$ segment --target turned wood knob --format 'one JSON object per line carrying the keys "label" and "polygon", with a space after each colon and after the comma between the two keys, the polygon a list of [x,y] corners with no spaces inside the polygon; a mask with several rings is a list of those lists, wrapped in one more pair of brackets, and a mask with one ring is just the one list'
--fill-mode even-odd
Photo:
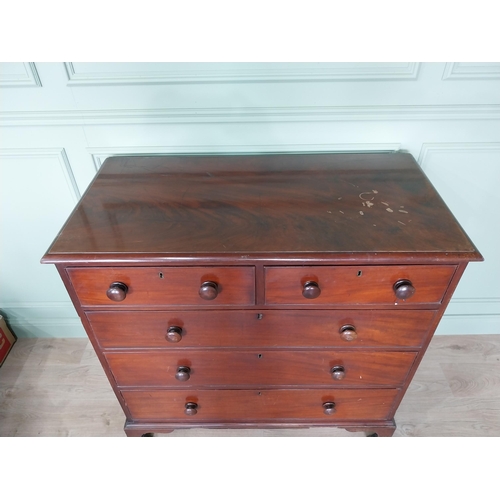
{"label": "turned wood knob", "polygon": [[357,337],[357,333],[355,327],[352,325],[345,325],[340,328],[340,335],[343,340],[348,341],[352,341],[356,339]]}
{"label": "turned wood knob", "polygon": [[175,375],[176,379],[182,382],[189,380],[190,376],[190,368],[186,366],[179,366]]}
{"label": "turned wood knob", "polygon": [[197,404],[192,402],[189,402],[185,404],[185,414],[189,416],[196,415],[198,406]]}
{"label": "turned wood knob", "polygon": [[396,282],[393,287],[395,294],[398,299],[404,300],[408,299],[413,296],[416,290],[414,286],[412,285],[411,280],[403,279]]}
{"label": "turned wood knob", "polygon": [[180,342],[182,338],[182,328],[177,326],[172,326],[167,329],[166,339],[170,342],[174,342],[172,343]]}
{"label": "turned wood knob", "polygon": [[206,300],[212,300],[216,298],[218,294],[218,287],[217,283],[210,281],[205,281],[201,286],[199,292],[200,297]]}
{"label": "turned wood knob", "polygon": [[336,410],[335,407],[336,406],[334,402],[326,402],[321,406],[323,406],[323,410],[326,415],[330,415],[334,414]]}
{"label": "turned wood knob", "polygon": [[345,378],[345,370],[344,366],[340,365],[336,366],[334,366],[331,370],[332,378],[336,380],[341,380]]}
{"label": "turned wood knob", "polygon": [[106,294],[110,300],[118,302],[123,301],[126,297],[128,290],[128,286],[121,282],[112,282],[109,287]]}
{"label": "turned wood knob", "polygon": [[317,282],[313,281],[308,281],[304,284],[302,294],[305,298],[310,299],[314,299],[318,297],[320,295],[321,291]]}

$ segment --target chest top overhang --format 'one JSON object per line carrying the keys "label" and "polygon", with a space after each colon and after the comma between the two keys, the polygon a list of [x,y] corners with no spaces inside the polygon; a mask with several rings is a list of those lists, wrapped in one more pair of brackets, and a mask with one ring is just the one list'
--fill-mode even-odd
{"label": "chest top overhang", "polygon": [[395,254],[441,256],[463,260],[482,260],[481,256],[411,155],[403,153],[301,154],[189,156],[113,157],[107,159],[41,262],[59,262],[72,255],[84,259],[121,255],[130,257],[144,255],[171,257],[279,255],[331,255],[364,254],[390,255]]}

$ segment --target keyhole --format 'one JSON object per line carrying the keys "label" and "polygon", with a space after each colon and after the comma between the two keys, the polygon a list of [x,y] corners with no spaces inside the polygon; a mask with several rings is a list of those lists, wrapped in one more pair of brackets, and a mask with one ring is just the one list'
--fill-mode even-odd
{"label": "keyhole", "polygon": [[357,274],[358,277],[361,277],[362,276],[362,272],[360,269]]}
{"label": "keyhole", "polygon": [[258,358],[261,359],[262,358],[262,354],[258,354]]}
{"label": "keyhole", "polygon": [[164,278],[164,276],[162,272],[159,272],[159,278],[162,279]]}
{"label": "keyhole", "polygon": [[257,319],[259,320],[263,319],[263,314],[259,313],[257,315]]}

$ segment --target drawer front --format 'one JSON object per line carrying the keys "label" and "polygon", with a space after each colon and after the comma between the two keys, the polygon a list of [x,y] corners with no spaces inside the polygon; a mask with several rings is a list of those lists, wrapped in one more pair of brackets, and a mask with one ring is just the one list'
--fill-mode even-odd
{"label": "drawer front", "polygon": [[[82,305],[87,306],[98,305],[103,306],[128,307],[137,305],[144,306],[194,305],[205,306],[238,305],[253,305],[255,301],[255,284],[254,267],[190,267],[168,268],[141,267],[137,268],[120,267],[112,268],[69,268],[67,271],[75,291]],[[112,284],[117,282],[126,285],[127,289],[123,299],[119,301],[112,300],[106,295]],[[208,299],[201,296],[201,286],[208,281],[216,285],[216,297]]]}
{"label": "drawer front", "polygon": [[119,387],[134,386],[180,387],[195,386],[278,386],[323,385],[333,387],[341,385],[350,386],[383,385],[402,386],[417,355],[413,352],[392,352],[286,351],[209,351],[190,350],[177,352],[163,351],[106,353],[106,358]]}
{"label": "drawer front", "polygon": [[[394,399],[398,393],[397,389],[279,389],[275,390],[185,390],[121,391],[134,420],[177,421],[188,423],[215,421],[219,422],[279,420],[283,421],[298,420],[313,420],[329,423],[336,421],[357,420],[376,420],[385,419],[391,416]],[[195,403],[197,406],[195,415],[185,415],[186,403]],[[324,403],[334,403],[333,414],[325,414]]]}
{"label": "drawer front", "polygon": [[[315,266],[293,267],[265,267],[265,295],[267,304],[288,304],[309,306],[331,304],[350,304],[355,305],[372,304],[376,305],[413,304],[432,304],[439,305],[455,271],[456,266]],[[397,297],[394,288],[396,284],[408,279],[416,291],[412,296],[404,300]],[[303,294],[308,292],[315,298],[306,298]]]}
{"label": "drawer front", "polygon": [[[86,314],[101,348],[138,347],[168,347],[174,349],[198,347],[383,347],[412,347],[419,348],[427,337],[436,312],[431,310],[388,310],[382,311],[348,310],[331,311],[325,310],[288,310],[234,311],[207,311],[133,312],[129,311],[109,312],[87,312]],[[353,326],[355,334],[351,340],[346,340],[346,335],[340,332],[348,325]],[[169,335],[169,330],[178,330],[179,334]],[[171,343],[167,338],[178,341]]]}

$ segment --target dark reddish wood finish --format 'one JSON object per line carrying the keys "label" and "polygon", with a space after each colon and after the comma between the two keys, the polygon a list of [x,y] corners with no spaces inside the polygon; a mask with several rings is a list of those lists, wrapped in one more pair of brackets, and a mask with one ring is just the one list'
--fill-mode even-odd
{"label": "dark reddish wood finish", "polygon": [[395,152],[390,154],[321,154],[226,156],[109,157],[41,262],[56,264],[127,419],[124,432],[131,436],[191,427],[281,428],[333,425],[388,437],[395,431],[394,415],[468,262],[483,259],[411,156]]}
{"label": "dark reddish wood finish", "polygon": [[[133,418],[139,420],[175,420],[186,421],[185,404],[189,402],[198,404],[198,412],[192,416],[194,422],[215,420],[229,423],[234,420],[241,421],[252,421],[277,419],[283,421],[296,419],[307,420],[322,420],[325,426],[338,420],[345,421],[386,419],[391,412],[398,389],[335,389],[274,389],[251,390],[240,389],[236,390],[202,390],[198,389],[186,390],[181,389],[177,390],[121,391]],[[336,412],[328,416],[323,413],[323,402],[335,402]]]}
{"label": "dark reddish wood finish", "polygon": [[[257,311],[172,311],[168,312],[148,311],[99,312],[89,311],[86,315],[102,348],[137,347],[166,347],[174,349],[209,347],[213,348],[244,347],[283,348],[333,348],[373,347],[384,348],[420,348],[430,332],[431,323],[437,312],[433,310],[389,311],[367,310],[293,310],[287,311],[266,309]],[[355,327],[357,334],[356,341],[346,342],[341,338],[340,331],[343,326],[350,324]],[[167,330],[174,325],[182,329],[182,339],[174,344],[166,341]]]}
{"label": "dark reddish wood finish", "polygon": [[148,254],[177,255],[193,257],[224,253],[229,259],[240,255],[267,253],[278,257],[289,252],[304,253],[376,252],[447,253],[450,259],[466,254],[469,259],[480,259],[480,255],[416,163],[411,155],[401,153],[377,154],[312,154],[218,156],[118,157],[107,159],[93,183],[50,249],[46,258],[60,254],[80,254],[88,257],[109,252],[115,255],[134,254],[147,261]]}
{"label": "dark reddish wood finish", "polygon": [[[255,285],[254,268],[250,266],[244,267],[202,267],[156,268],[152,267],[126,268],[69,268],[68,272],[70,279],[82,305],[86,306],[97,305],[106,305],[118,307],[128,307],[140,305],[235,305],[253,305],[255,300]],[[125,299],[119,302],[108,299],[107,292],[109,285],[114,282],[123,282],[128,288]],[[208,280],[217,284],[218,293],[211,301],[200,296],[200,287]]]}
{"label": "dark reddish wood finish", "polygon": [[[240,351],[230,350],[222,351],[190,350],[177,352],[150,351],[138,352],[106,352],[106,358],[119,387],[142,386],[184,387],[189,386],[205,387],[210,386],[276,386],[325,385],[330,387],[347,386],[367,386],[380,385],[399,386],[403,384],[416,356],[416,352],[319,351]],[[341,380],[334,380],[331,373],[333,368],[340,365],[345,369],[345,377]],[[189,367],[189,378],[181,381],[177,378],[178,367]]]}
{"label": "dark reddish wood finish", "polygon": [[[371,305],[405,303],[439,304],[455,271],[456,266],[306,266],[301,267],[266,267],[266,303],[270,305],[275,304],[291,304],[305,306],[321,304],[364,304]],[[394,290],[394,284],[403,279],[411,281],[416,290],[414,294],[405,301],[398,298]],[[304,297],[302,292],[304,284],[311,280],[315,281],[322,292],[315,298]]]}

